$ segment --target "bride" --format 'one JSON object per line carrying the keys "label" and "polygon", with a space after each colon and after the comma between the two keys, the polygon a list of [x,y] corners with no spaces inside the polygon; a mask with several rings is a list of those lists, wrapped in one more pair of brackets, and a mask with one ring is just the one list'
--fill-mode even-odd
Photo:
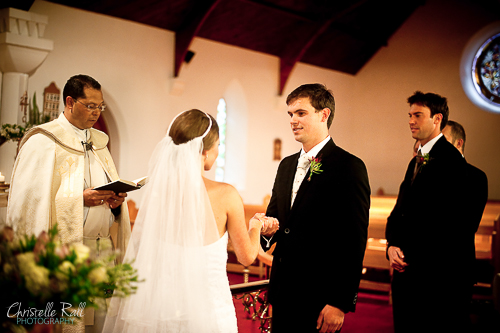
{"label": "bride", "polygon": [[125,299],[112,297],[103,332],[197,332],[237,332],[237,321],[226,271],[228,237],[230,238],[238,259],[246,267],[257,258],[261,230],[266,233],[277,231],[278,221],[257,213],[246,225],[242,200],[235,188],[228,184],[212,181],[202,176],[204,170],[210,170],[218,155],[219,129],[214,117],[195,109],[178,114],[171,124],[166,136],[158,144],[151,158],[149,168],[149,179],[125,256],[125,261],[134,261],[133,266],[138,270],[139,278],[144,281],[138,284],[137,293]]}

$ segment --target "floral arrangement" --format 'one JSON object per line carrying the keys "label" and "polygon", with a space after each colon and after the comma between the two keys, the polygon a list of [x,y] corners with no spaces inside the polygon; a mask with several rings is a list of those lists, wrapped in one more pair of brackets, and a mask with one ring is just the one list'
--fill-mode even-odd
{"label": "floral arrangement", "polygon": [[50,117],[42,114],[39,110],[36,100],[36,91],[33,96],[32,103],[29,107],[29,121],[27,122],[26,127],[16,124],[3,124],[0,129],[0,145],[8,141],[19,141],[24,135],[31,127],[45,123],[50,121]]}
{"label": "floral arrangement", "polygon": [[308,181],[310,181],[312,177],[313,174],[318,174],[324,171],[322,170],[321,169],[322,164],[321,162],[321,158],[315,157],[313,157],[309,159],[310,163],[310,175],[309,173]]}
{"label": "floral arrangement", "polygon": [[28,129],[24,127],[16,124],[3,124],[0,130],[0,137],[3,141],[3,142],[11,140],[20,140],[26,131]]}
{"label": "floral arrangement", "polygon": [[419,172],[421,172],[424,166],[425,166],[433,159],[428,155],[430,154],[426,153],[422,155],[420,154],[416,155],[416,159],[417,165],[420,165],[418,173]]}
{"label": "floral arrangement", "polygon": [[87,306],[97,308],[102,305],[109,296],[125,297],[134,293],[137,288],[138,278],[137,271],[128,263],[114,265],[114,256],[110,255],[104,259],[94,260],[89,259],[90,250],[87,246],[77,243],[69,244],[63,244],[58,240],[57,225],[47,232],[43,231],[37,238],[33,235],[24,237],[18,241],[14,240],[14,232],[12,228],[6,226],[0,234],[0,288],[2,292],[2,308],[7,311],[7,316],[0,321],[0,331],[23,331],[23,327],[28,328],[35,324],[46,324],[73,323],[83,315],[83,309]]}

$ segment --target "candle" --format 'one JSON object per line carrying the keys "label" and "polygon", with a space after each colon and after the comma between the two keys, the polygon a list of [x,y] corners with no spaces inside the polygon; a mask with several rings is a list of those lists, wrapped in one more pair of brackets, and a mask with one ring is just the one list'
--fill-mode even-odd
{"label": "candle", "polygon": [[0,171],[0,183],[6,182],[5,181],[5,176],[2,175]]}

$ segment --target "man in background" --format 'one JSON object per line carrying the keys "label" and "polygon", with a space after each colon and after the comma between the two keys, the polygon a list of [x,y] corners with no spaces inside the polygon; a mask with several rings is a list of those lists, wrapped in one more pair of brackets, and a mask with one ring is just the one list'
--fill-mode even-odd
{"label": "man in background", "polygon": [[[468,209],[463,211],[468,217],[471,229],[469,245],[470,249],[470,259],[475,267],[476,263],[475,256],[475,247],[474,234],[476,233],[480,223],[488,197],[488,183],[486,174],[483,171],[467,162],[467,177],[465,177],[468,183],[468,198],[463,201],[467,203]],[[466,136],[463,126],[457,122],[449,120],[442,132],[445,137],[452,145],[456,147],[465,159],[464,152],[465,152]],[[471,292],[470,296],[472,297],[472,285],[477,282],[477,276],[474,276],[471,282]],[[478,272],[475,268],[473,272]]]}
{"label": "man in background", "polygon": [[441,132],[448,120],[449,112],[446,98],[433,93],[423,93],[418,91],[408,98],[409,108],[409,125],[413,139],[420,141],[418,154],[410,162],[400,188],[396,204],[388,219],[386,229],[387,253],[390,264],[394,271],[392,286],[394,325],[395,332],[467,332],[469,325],[469,289],[472,269],[470,259],[470,222],[464,211],[468,211],[468,187],[464,185],[463,176],[467,173],[465,159],[445,138]]}
{"label": "man in background", "polygon": [[452,120],[448,120],[447,124],[444,128],[442,132],[448,142],[449,142],[458,149],[464,157],[466,135],[465,131],[462,125]]}

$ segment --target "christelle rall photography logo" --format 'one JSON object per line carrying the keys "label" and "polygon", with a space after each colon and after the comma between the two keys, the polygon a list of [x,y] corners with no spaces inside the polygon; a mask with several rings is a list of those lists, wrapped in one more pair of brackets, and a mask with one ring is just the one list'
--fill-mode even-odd
{"label": "christelle rall photography logo", "polygon": [[81,319],[84,315],[84,310],[86,305],[85,301],[79,304],[78,308],[74,308],[71,303],[64,302],[60,302],[59,312],[54,306],[54,302],[48,302],[44,310],[31,307],[23,308],[21,302],[16,302],[7,308],[7,318],[16,319],[16,325],[23,325],[46,324],[74,324],[76,319]]}

